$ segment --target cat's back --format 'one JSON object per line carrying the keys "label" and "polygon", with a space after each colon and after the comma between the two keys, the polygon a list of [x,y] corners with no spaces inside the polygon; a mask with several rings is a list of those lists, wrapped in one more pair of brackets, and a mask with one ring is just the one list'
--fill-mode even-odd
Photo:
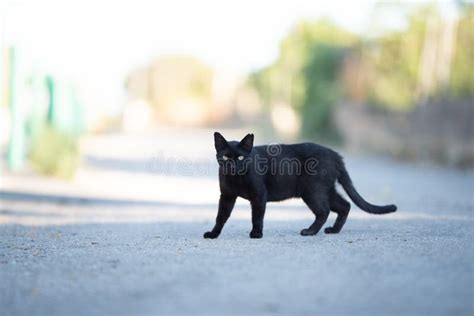
{"label": "cat's back", "polygon": [[336,152],[326,147],[314,143],[306,142],[307,143],[287,144],[279,144],[259,146],[254,146],[254,154],[264,158],[255,161],[267,163],[266,168],[260,170],[266,170],[262,175],[268,195],[268,201],[279,201],[294,197],[301,197],[305,189],[309,187],[320,187],[332,183],[336,180],[338,174],[337,170],[341,158]]}
{"label": "cat's back", "polygon": [[336,152],[329,148],[315,143],[309,142],[303,142],[305,143],[287,144],[275,144],[255,146],[254,148],[257,154],[262,157],[271,157],[283,159],[284,158],[292,158],[303,159],[314,158],[324,160],[328,159],[331,160],[340,160],[340,155]]}

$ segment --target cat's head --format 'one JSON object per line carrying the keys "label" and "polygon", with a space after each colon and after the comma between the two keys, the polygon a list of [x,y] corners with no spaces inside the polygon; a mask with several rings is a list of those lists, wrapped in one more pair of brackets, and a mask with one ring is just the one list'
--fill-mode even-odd
{"label": "cat's head", "polygon": [[214,134],[214,141],[216,152],[216,157],[218,162],[224,173],[232,175],[245,173],[248,167],[250,160],[250,155],[253,147],[254,135],[252,134],[248,134],[240,141],[227,141],[220,133],[216,132]]}

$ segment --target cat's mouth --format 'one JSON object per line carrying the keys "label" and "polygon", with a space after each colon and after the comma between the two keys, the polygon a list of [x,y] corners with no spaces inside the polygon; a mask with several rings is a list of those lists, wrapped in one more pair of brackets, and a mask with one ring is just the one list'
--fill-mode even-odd
{"label": "cat's mouth", "polygon": [[245,166],[239,166],[234,163],[229,163],[225,162],[227,163],[219,163],[220,167],[221,174],[233,176],[238,175],[242,175],[246,173],[247,171]]}

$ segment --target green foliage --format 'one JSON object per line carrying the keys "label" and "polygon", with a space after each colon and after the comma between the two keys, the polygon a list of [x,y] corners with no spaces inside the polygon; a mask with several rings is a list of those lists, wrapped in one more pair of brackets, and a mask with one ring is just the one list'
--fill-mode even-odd
{"label": "green foliage", "polygon": [[456,41],[457,44],[455,49],[449,88],[452,95],[456,97],[474,97],[474,15],[474,7],[473,5],[467,6],[459,22]]}
{"label": "green foliage", "polygon": [[38,135],[33,141],[30,153],[30,160],[34,169],[43,174],[65,178],[71,178],[74,174],[79,164],[80,157],[77,139],[47,125],[45,125],[41,130]]}
{"label": "green foliage", "polygon": [[303,122],[303,132],[306,136],[315,137],[335,138],[335,131],[332,120],[332,114],[335,106],[341,96],[340,90],[339,74],[343,59],[343,52],[357,41],[355,36],[339,28],[326,19],[314,23],[304,22],[299,24],[293,30],[282,42],[278,59],[275,63],[264,69],[253,74],[250,79],[250,83],[256,88],[265,104],[269,107],[280,102],[288,103],[299,112]]}
{"label": "green foliage", "polygon": [[419,73],[418,73],[424,35],[426,31],[426,18],[429,13],[427,10],[410,17],[409,26],[407,30],[383,35],[364,49],[363,57],[364,63],[368,65],[371,76],[368,83],[369,89],[369,103],[393,109],[406,109],[412,107],[416,100],[417,85]]}
{"label": "green foliage", "polygon": [[[278,59],[271,65],[253,74],[249,81],[258,92],[265,105],[269,108],[278,103],[290,104],[299,114],[303,124],[302,131],[306,136],[330,139],[338,138],[332,119],[334,110],[343,96],[353,97],[358,102],[363,102],[380,107],[401,111],[411,110],[419,103],[431,99],[441,98],[446,99],[474,98],[474,6],[465,4],[460,6],[461,15],[457,24],[451,23],[437,11],[436,5],[428,4],[407,16],[407,29],[384,33],[370,40],[362,41],[352,34],[342,30],[327,20],[323,20],[313,23],[305,22],[298,24],[282,42]],[[357,89],[357,94],[348,94]],[[453,55],[449,54],[452,47]]]}
{"label": "green foliage", "polygon": [[[447,43],[442,41],[446,27],[446,23],[433,6],[426,6],[409,17],[407,29],[396,33],[384,34],[365,47],[362,57],[371,75],[368,84],[369,103],[387,108],[398,110],[410,110],[420,101],[420,96],[424,95],[433,98],[461,98],[474,96],[474,34],[474,8],[470,6],[463,6],[460,18],[455,28],[453,44],[454,53],[450,63],[449,80],[445,82],[437,71],[442,64],[450,61],[442,59],[443,46]],[[424,49],[436,56],[435,61],[427,67],[427,74],[422,74]],[[428,80],[432,81],[432,86],[423,91],[422,80],[424,75],[429,76]]]}
{"label": "green foliage", "polygon": [[320,137],[333,141],[338,140],[339,136],[334,126],[332,116],[335,107],[341,97],[341,90],[339,78],[343,55],[343,50],[339,47],[322,44],[316,44],[306,66],[303,71],[304,84],[304,97],[301,104],[301,111],[303,114],[303,133],[308,136],[318,135]]}

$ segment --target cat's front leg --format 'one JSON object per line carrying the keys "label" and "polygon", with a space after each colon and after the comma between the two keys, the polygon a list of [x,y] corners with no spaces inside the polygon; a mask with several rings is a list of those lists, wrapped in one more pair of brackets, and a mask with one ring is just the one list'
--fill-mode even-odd
{"label": "cat's front leg", "polygon": [[265,212],[266,204],[266,197],[264,196],[260,196],[256,198],[255,198],[250,201],[252,210],[252,229],[249,235],[251,239],[252,238],[262,238],[263,234],[263,224]]}
{"label": "cat's front leg", "polygon": [[204,233],[203,237],[212,239],[217,238],[220,234],[228,218],[229,218],[236,201],[236,196],[226,195],[221,193],[219,201],[218,212],[216,219],[215,225],[211,231]]}

